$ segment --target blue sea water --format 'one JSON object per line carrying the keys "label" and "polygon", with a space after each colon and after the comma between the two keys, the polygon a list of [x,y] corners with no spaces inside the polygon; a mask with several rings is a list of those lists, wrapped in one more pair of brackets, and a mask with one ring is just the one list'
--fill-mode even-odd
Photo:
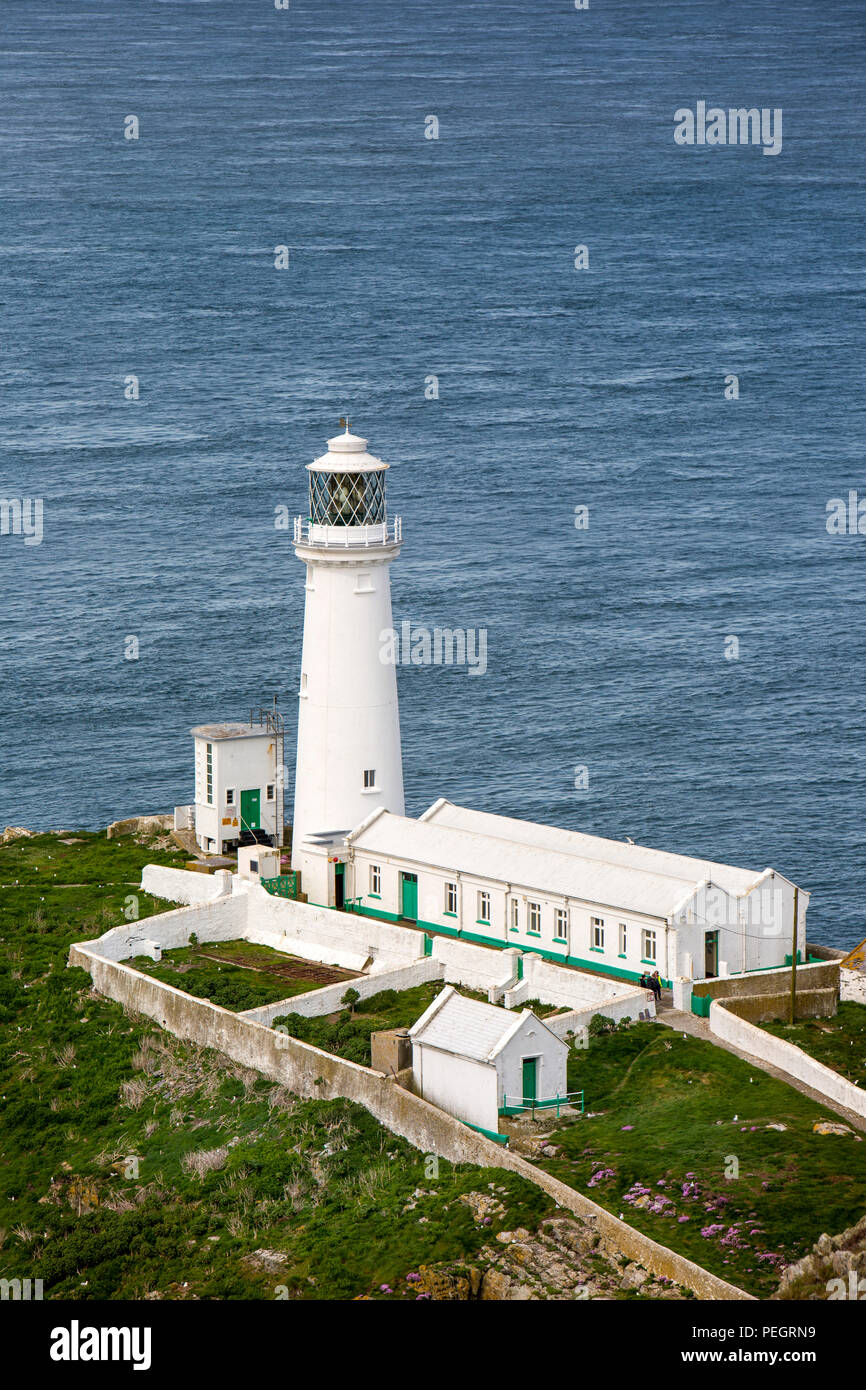
{"label": "blue sea water", "polygon": [[[292,0],[288,11],[257,0],[4,0],[0,17],[1,496],[44,498],[43,543],[0,535],[0,826],[90,827],[191,799],[193,723],[240,716],[278,692],[293,745],[302,617],[302,572],[274,508],[306,512],[305,470],[344,414],[389,462],[390,511],[403,515],[405,546],[392,574],[396,619],[488,630],[489,669],[482,678],[439,667],[399,670],[407,808],[414,815],[441,794],[479,807],[785,873],[813,892],[810,936],[840,945],[862,938],[866,535],[828,535],[826,502],[866,484],[863,467],[864,11],[861,3],[592,0],[587,12],[564,0]],[[783,108],[783,149],[677,147],[672,113],[697,103]],[[290,247],[289,270],[274,269],[276,245]],[[140,400],[123,398],[127,375],[140,378]],[[725,400],[726,375],[739,376],[740,399]],[[578,244],[589,247],[589,270],[573,268]],[[126,636],[139,637],[139,660],[124,659]],[[128,115],[140,118],[139,140],[123,138]],[[439,117],[439,140],[424,138],[428,115]],[[574,527],[578,505],[589,506],[589,530]],[[424,399],[429,375],[439,377],[439,399]]]}

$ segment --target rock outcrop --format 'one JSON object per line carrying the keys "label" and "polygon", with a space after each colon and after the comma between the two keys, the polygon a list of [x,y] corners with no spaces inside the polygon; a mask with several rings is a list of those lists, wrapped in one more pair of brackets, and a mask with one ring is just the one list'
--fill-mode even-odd
{"label": "rock outcrop", "polygon": [[836,1236],[822,1235],[810,1253],[784,1270],[779,1287],[771,1298],[778,1300],[826,1300],[855,1298],[859,1301],[866,1301],[866,1215],[857,1224]]}

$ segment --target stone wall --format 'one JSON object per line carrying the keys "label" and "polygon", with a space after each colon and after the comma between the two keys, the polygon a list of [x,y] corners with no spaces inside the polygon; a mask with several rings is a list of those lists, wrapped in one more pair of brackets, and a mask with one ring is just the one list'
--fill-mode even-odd
{"label": "stone wall", "polygon": [[[725,1007],[737,1016],[754,1024],[765,1022],[788,1021],[790,1010],[790,991],[767,994],[756,994],[724,999]],[[832,988],[796,990],[796,1020],[830,1017],[837,1012],[837,991]]]}
{"label": "stone wall", "polygon": [[[790,992],[791,971],[789,966],[776,970],[758,971],[753,973],[702,981],[694,984],[692,991],[693,996],[717,999],[779,993]],[[797,988],[799,993],[801,986],[805,989],[835,988],[838,992],[839,967],[837,962],[821,962],[797,967]]]}
{"label": "stone wall", "polygon": [[95,989],[127,1008],[151,1018],[178,1037],[221,1052],[305,1098],[347,1098],[364,1106],[377,1120],[424,1153],[437,1154],[453,1162],[508,1168],[545,1190],[560,1205],[590,1223],[604,1243],[656,1274],[676,1281],[703,1299],[750,1299],[747,1294],[618,1220],[595,1202],[374,1071],[332,1055],[144,975],[99,953],[90,942],[71,946],[68,963],[90,971]]}

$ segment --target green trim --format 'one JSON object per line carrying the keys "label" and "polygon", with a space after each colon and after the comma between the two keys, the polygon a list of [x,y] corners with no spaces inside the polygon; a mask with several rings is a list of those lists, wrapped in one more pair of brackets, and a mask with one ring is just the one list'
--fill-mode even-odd
{"label": "green trim", "polygon": [[627,953],[619,952],[617,958],[620,959],[627,959]]}
{"label": "green trim", "polygon": [[643,964],[656,966],[657,968],[658,963],[655,959],[645,958],[641,958],[641,963]]}
{"label": "green trim", "polygon": [[492,1131],[462,1119],[461,1122],[469,1128],[502,1145],[509,1146],[509,1136],[500,1133],[496,1131]]}
{"label": "green trim", "polygon": [[453,912],[448,910],[443,910],[443,916],[457,918],[458,915],[457,912]]}
{"label": "green trim", "polygon": [[567,937],[562,937],[554,935],[553,940],[555,942],[559,942],[567,945]]}
{"label": "green trim", "polygon": [[371,893],[365,896],[369,897],[372,900],[381,900],[381,894]]}
{"label": "green trim", "polygon": [[490,926],[490,919],[476,919],[476,925]]}
{"label": "green trim", "polygon": [[591,946],[589,949],[594,952],[604,954],[604,947]]}
{"label": "green trim", "polygon": [[[460,931],[441,923],[435,924],[419,919],[415,924],[420,929],[432,935],[454,937],[492,947],[503,948],[509,938],[494,938],[470,932],[466,930]],[[601,963],[586,958],[564,954],[528,942],[522,948],[556,964],[571,966],[598,975]],[[635,969],[628,969],[605,962],[603,969],[605,974],[615,978],[637,983],[642,972]],[[403,920],[397,913],[361,906],[355,910],[360,915],[397,923]],[[671,988],[670,980],[662,979],[663,988]],[[315,906],[329,906],[324,904],[311,904]],[[776,966],[767,968],[780,969]],[[647,962],[654,965],[658,962]],[[520,929],[508,928],[512,931]]]}

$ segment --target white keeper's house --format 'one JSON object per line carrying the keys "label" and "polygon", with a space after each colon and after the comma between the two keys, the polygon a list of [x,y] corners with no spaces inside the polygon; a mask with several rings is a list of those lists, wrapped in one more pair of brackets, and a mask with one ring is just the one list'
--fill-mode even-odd
{"label": "white keeper's house", "polygon": [[[386,464],[367,451],[367,442],[347,429],[309,466],[309,514],[295,521],[294,550],[304,568],[305,613],[301,670],[291,866],[309,903],[342,908],[485,944],[535,952],[551,960],[633,981],[656,969],[664,983],[781,966],[790,961],[795,937],[800,958],[805,959],[805,919],[810,895],[777,871],[749,869],[497,815],[437,801],[417,820],[404,814],[402,760],[395,665],[383,656],[383,637],[392,627],[390,571],[403,543],[402,518],[387,515]],[[196,831],[207,847],[221,848],[253,813],[266,820],[273,783],[266,743],[250,727],[196,730]]]}

